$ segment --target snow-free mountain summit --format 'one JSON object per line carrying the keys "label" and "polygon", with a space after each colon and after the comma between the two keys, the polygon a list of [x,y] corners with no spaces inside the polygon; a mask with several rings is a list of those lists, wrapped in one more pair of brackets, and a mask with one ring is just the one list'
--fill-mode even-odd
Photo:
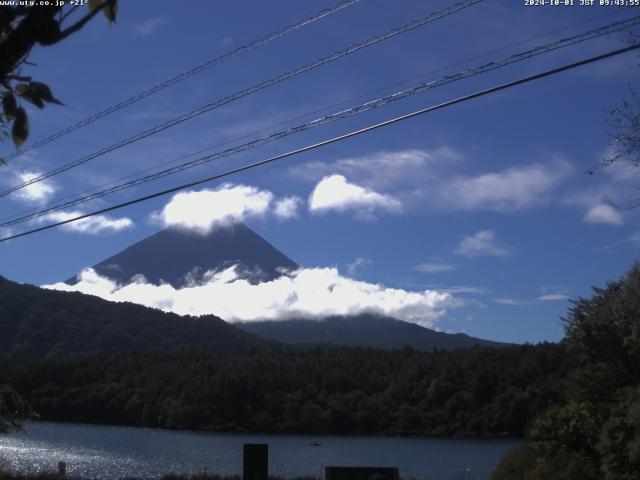
{"label": "snow-free mountain summit", "polygon": [[[169,283],[176,289],[206,281],[205,273],[213,271],[217,272],[235,266],[238,274],[252,283],[268,282],[301,267],[244,224],[238,223],[203,234],[177,229],[163,230],[127,248],[121,252],[95,265],[93,269],[103,277],[107,277],[121,285],[126,285],[144,276],[145,281],[154,284]],[[447,334],[393,318],[372,313],[362,313],[357,315],[322,318],[290,318],[286,320],[269,319],[234,324],[239,328],[256,335],[287,344],[320,344],[394,349],[409,346],[421,350],[465,348],[475,345],[502,345],[497,343],[460,334]],[[210,300],[224,303],[224,297]],[[74,278],[66,281],[72,285],[78,280]],[[251,302],[251,298],[246,298],[246,302]]]}
{"label": "snow-free mountain summit", "polygon": [[[241,222],[224,228],[218,228],[207,234],[201,234],[180,229],[168,228],[146,238],[92,267],[100,275],[111,279],[120,284],[130,283],[134,277],[141,275],[150,283],[158,284],[162,282],[168,283],[177,288],[181,287],[190,281],[199,281],[207,271],[218,271],[235,265],[241,275],[255,281],[267,281],[279,277],[283,271],[297,269],[298,265]],[[66,281],[72,284],[76,282],[75,277]]]}

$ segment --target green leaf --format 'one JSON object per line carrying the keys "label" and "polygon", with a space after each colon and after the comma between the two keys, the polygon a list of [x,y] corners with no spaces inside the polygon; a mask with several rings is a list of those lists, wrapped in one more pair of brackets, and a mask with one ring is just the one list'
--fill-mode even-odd
{"label": "green leaf", "polygon": [[88,2],[89,12],[91,13],[94,11],[101,5],[102,1],[100,0],[89,0]]}
{"label": "green leaf", "polygon": [[0,27],[0,43],[4,42],[11,34],[13,32],[13,28],[10,24],[6,24]]}
{"label": "green leaf", "polygon": [[29,86],[29,93],[32,98],[38,98],[45,101],[45,102],[58,104],[63,105],[60,101],[55,98],[52,93],[50,88],[46,84],[39,82],[31,82]]}
{"label": "green leaf", "polygon": [[24,99],[35,105],[39,108],[44,108],[44,103],[38,90],[32,87],[33,82],[29,84],[23,83],[18,84],[15,89],[18,94]]}
{"label": "green leaf", "polygon": [[44,103],[41,98],[38,97],[33,95],[32,92],[28,92],[20,96],[24,99],[41,109],[44,108]]}
{"label": "green leaf", "polygon": [[118,8],[117,0],[110,0],[107,4],[103,9],[103,12],[106,17],[109,21],[109,23],[115,22],[116,20],[116,16]]}
{"label": "green leaf", "polygon": [[2,101],[3,109],[5,115],[10,121],[16,117],[18,108],[17,103],[15,97],[12,92],[6,92],[3,97]]}
{"label": "green leaf", "polygon": [[17,150],[23,145],[27,138],[29,133],[29,126],[27,114],[24,108],[20,107],[17,111],[15,120],[14,121],[12,129],[12,138]]}

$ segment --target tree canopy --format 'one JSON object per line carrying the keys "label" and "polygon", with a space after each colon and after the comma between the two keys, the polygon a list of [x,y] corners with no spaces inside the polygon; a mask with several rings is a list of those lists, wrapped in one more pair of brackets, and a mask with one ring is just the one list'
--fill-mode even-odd
{"label": "tree canopy", "polygon": [[0,433],[7,433],[8,431],[20,429],[24,420],[33,417],[33,413],[27,402],[10,387],[6,385],[0,385]]}
{"label": "tree canopy", "polygon": [[635,167],[640,166],[640,99],[635,88],[630,84],[628,96],[622,100],[621,104],[610,111],[609,124],[610,150],[603,160],[604,165],[610,165],[622,160],[630,162]]}
{"label": "tree canopy", "polygon": [[504,460],[493,478],[497,480],[518,478],[528,480],[555,478],[573,479],[640,480],[640,265],[636,264],[623,279],[609,284],[604,288],[594,288],[592,297],[576,299],[563,321],[566,335],[565,339],[570,371],[564,388],[566,392],[565,401],[547,410],[534,421],[528,432],[524,447],[509,454]]}
{"label": "tree canopy", "polygon": [[[28,2],[18,2],[14,5],[0,5],[0,96],[2,103],[0,114],[0,141],[10,136],[16,148],[21,148],[29,134],[29,119],[22,101],[28,102],[39,108],[44,108],[45,104],[62,104],[54,95],[47,84],[35,80],[24,72],[26,67],[32,65],[28,60],[29,54],[36,45],[47,46],[54,45],[80,30],[99,13],[103,12],[110,23],[116,20],[117,0],[88,0],[88,11],[78,17],[80,2],[47,2],[51,5],[32,5]],[[22,420],[29,416],[28,406],[14,390],[7,386],[0,385],[0,433],[20,427]],[[0,157],[0,164],[5,161]]]}
{"label": "tree canopy", "polygon": [[115,21],[117,10],[117,0],[88,0],[87,5],[89,10],[79,15],[81,2],[47,2],[51,5],[22,5],[30,2],[16,2],[17,5],[0,6],[0,96],[2,100],[2,112],[0,116],[0,134],[5,138],[9,136],[9,131],[14,144],[18,148],[23,145],[29,135],[29,123],[27,113],[22,104],[24,100],[42,109],[46,103],[62,104],[54,95],[47,84],[35,80],[24,72],[25,67],[32,65],[28,60],[29,54],[36,45],[47,46],[54,45],[80,30],[101,11],[111,23]]}

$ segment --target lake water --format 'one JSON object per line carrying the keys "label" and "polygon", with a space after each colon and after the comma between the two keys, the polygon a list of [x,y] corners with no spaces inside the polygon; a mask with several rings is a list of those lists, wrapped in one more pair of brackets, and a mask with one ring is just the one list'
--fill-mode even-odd
{"label": "lake water", "polygon": [[[40,422],[26,424],[25,432],[0,436],[0,463],[17,472],[57,471],[58,461],[66,461],[68,475],[95,478],[114,478],[123,476],[156,477],[166,473],[198,473],[206,467],[209,473],[230,474],[242,474],[242,444],[247,443],[269,443],[269,473],[285,477],[306,476],[321,477],[324,465],[358,466],[392,466],[400,468],[400,476],[434,480],[455,479],[488,479],[505,452],[521,443],[517,440],[421,439],[413,438],[264,435],[210,434],[149,429]],[[322,446],[310,446],[316,441]]]}

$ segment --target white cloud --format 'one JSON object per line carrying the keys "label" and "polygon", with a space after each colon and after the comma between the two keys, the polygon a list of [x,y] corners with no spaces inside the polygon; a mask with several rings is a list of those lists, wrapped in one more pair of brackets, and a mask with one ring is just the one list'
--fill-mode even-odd
{"label": "white cloud", "polygon": [[281,320],[297,318],[318,319],[334,315],[355,315],[363,313],[375,313],[389,316],[431,328],[448,310],[462,305],[462,301],[450,294],[433,290],[413,291],[390,288],[342,276],[336,268],[319,268],[301,269],[268,282],[253,284],[237,276],[235,266],[220,272],[209,272],[203,283],[177,289],[168,284],[158,285],[146,283],[141,279],[125,286],[119,285],[89,269],[84,271],[79,277],[79,283],[73,286],[63,283],[43,286],[51,289],[81,292],[99,296],[110,301],[123,302],[127,301],[183,315],[200,315],[213,314],[229,321]]}
{"label": "white cloud", "polygon": [[224,184],[214,190],[206,189],[198,191],[189,191],[174,195],[161,211],[155,213],[151,216],[164,226],[181,228],[205,234],[217,227],[224,226],[242,221],[249,217],[261,217],[267,214],[273,200],[273,194],[268,191],[245,185]]}
{"label": "white cloud", "polygon": [[348,274],[352,276],[356,275],[357,271],[371,264],[372,262],[371,260],[360,257],[357,257],[354,261],[347,264],[347,270]]}
{"label": "white cloud", "polygon": [[540,287],[541,296],[538,297],[537,300],[542,301],[559,301],[568,300],[570,291],[566,286],[562,285],[544,285]]}
{"label": "white cloud", "polygon": [[472,211],[477,210],[487,210],[503,212],[519,210],[530,207],[546,200],[547,195],[567,174],[570,170],[569,164],[561,162],[551,165],[541,165],[537,164],[513,167],[499,172],[486,173],[475,176],[460,176],[443,183],[439,191],[440,202],[448,208]]}
{"label": "white cloud", "polygon": [[309,208],[311,212],[325,212],[333,210],[339,212],[353,211],[358,215],[367,218],[372,218],[374,210],[384,210],[392,212],[398,212],[403,208],[400,201],[391,196],[379,193],[372,190],[347,181],[343,175],[336,174],[322,178],[309,197]]}
{"label": "white cloud", "polygon": [[[26,203],[42,205],[48,202],[55,193],[57,189],[52,182],[43,180],[22,188],[16,191],[12,195],[12,197]],[[17,183],[22,184],[40,176],[42,173],[38,171],[27,171],[16,174]]]}
{"label": "white cloud", "polygon": [[[97,234],[106,231],[117,232],[133,226],[134,222],[130,219],[126,217],[116,218],[104,215],[98,215],[80,220],[68,223],[61,227],[67,230],[78,233],[91,234]],[[48,221],[59,222],[65,221],[83,215],[82,211],[72,211],[68,212],[54,212],[39,218],[38,221],[42,223]]]}
{"label": "white cloud", "polygon": [[297,165],[289,169],[289,174],[300,179],[316,182],[323,177],[334,174],[340,174],[372,189],[383,189],[405,187],[414,187],[421,184],[430,179],[435,179],[444,167],[457,164],[461,159],[461,155],[446,146],[431,150],[417,149],[408,149],[392,151],[379,151],[366,155],[341,159],[331,162],[308,162],[301,165]]}
{"label": "white cloud", "polygon": [[228,47],[234,42],[234,37],[230,36],[226,36],[216,42],[218,46],[223,48]]}
{"label": "white cloud", "polygon": [[425,262],[414,267],[414,271],[415,270],[422,273],[440,273],[454,270],[455,266],[451,264],[446,263],[432,262]]}
{"label": "white cloud", "polygon": [[515,299],[506,297],[501,297],[503,298],[495,298],[493,301],[498,304],[510,306],[522,306],[528,304],[529,302],[522,300]]}
{"label": "white cloud", "polygon": [[450,286],[443,287],[438,290],[443,291],[453,294],[459,293],[474,294],[483,295],[488,293],[487,288],[483,287],[468,285],[456,285]]}
{"label": "white cloud", "polygon": [[595,205],[590,208],[584,218],[585,222],[593,224],[606,224],[619,226],[623,224],[624,222],[623,218],[619,211],[615,209],[611,206],[606,204],[601,203]]}
{"label": "white cloud", "polygon": [[[584,208],[583,220],[585,223],[617,226],[624,224],[624,217],[620,210],[621,208],[626,209],[638,203],[638,194],[637,187],[640,180],[640,169],[632,166],[629,162],[620,161],[595,171],[596,174],[584,177],[583,185],[581,189],[570,193],[564,197],[563,204]],[[612,153],[610,149],[601,156],[605,157]]]}
{"label": "white cloud", "polygon": [[462,155],[449,147],[444,146],[436,149],[408,149],[392,151],[380,151],[357,157],[341,159],[331,162],[310,162],[290,168],[289,174],[298,178],[316,182],[321,178],[333,175],[341,175],[364,188],[379,192],[384,191],[402,204],[404,210],[455,211],[487,211],[510,212],[531,208],[549,201],[554,190],[572,171],[572,164],[560,158],[547,163],[535,163],[470,175],[466,174],[454,175],[454,171],[466,162]]}
{"label": "white cloud", "polygon": [[[460,294],[481,295],[485,295],[491,292],[485,287],[476,286],[470,285],[455,285],[433,284],[419,284],[420,288],[424,288],[436,290],[442,292],[446,292],[452,294]],[[411,285],[417,287],[417,284]]]}
{"label": "white cloud", "polygon": [[491,230],[483,230],[462,240],[455,252],[456,254],[468,257],[487,256],[493,256],[504,257],[512,254],[512,249],[506,245],[499,242],[496,238],[495,232]]}
{"label": "white cloud", "polygon": [[275,204],[274,211],[274,215],[278,218],[283,220],[287,219],[296,218],[299,213],[299,208],[302,203],[302,198],[295,196],[288,196],[278,200]]}
{"label": "white cloud", "polygon": [[538,297],[538,300],[543,301],[561,301],[569,299],[569,297],[565,294],[557,293],[553,293],[555,294],[548,294]]}
{"label": "white cloud", "polygon": [[[0,228],[0,238],[7,238],[12,236],[17,233],[13,228],[9,227],[4,227]],[[11,241],[10,239],[9,242]]]}
{"label": "white cloud", "polygon": [[137,35],[144,36],[148,36],[153,34],[160,28],[170,22],[168,19],[160,17],[156,17],[147,20],[135,26],[134,30]]}

